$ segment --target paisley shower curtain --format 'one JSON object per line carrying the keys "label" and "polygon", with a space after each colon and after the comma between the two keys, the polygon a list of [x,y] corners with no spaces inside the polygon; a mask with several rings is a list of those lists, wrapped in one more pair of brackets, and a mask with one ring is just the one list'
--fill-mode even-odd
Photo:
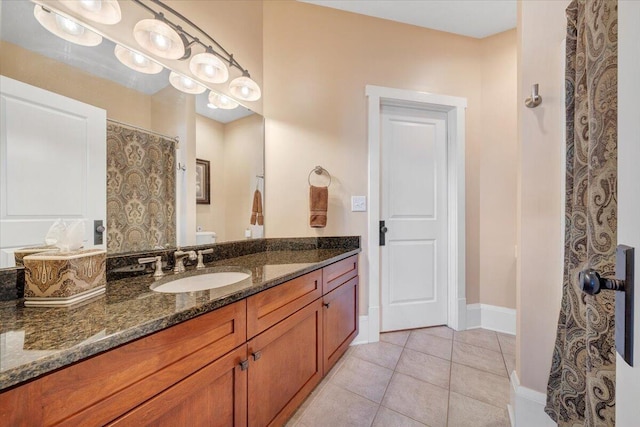
{"label": "paisley shower curtain", "polygon": [[578,286],[578,273],[588,267],[596,269],[604,276],[614,276],[617,218],[617,0],[573,0],[567,9],[566,72],[566,214],[563,295],[547,392],[546,413],[561,426],[613,426],[615,422],[615,357],[614,326],[615,297],[613,292],[605,292],[592,296],[582,293]]}
{"label": "paisley shower curtain", "polygon": [[107,248],[110,253],[121,253],[142,251],[176,246],[176,198],[175,177],[176,171],[175,144],[174,140],[108,120],[107,125]]}

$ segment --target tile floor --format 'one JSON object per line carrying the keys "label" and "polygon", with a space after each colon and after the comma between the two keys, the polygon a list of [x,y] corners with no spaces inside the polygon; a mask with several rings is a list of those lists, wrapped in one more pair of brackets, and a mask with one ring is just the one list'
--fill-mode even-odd
{"label": "tile floor", "polygon": [[506,408],[509,401],[509,374],[515,367],[515,337],[481,329],[456,332],[444,326],[381,334],[381,342],[351,347],[288,422],[286,427],[411,427],[416,426],[445,427],[498,427],[510,425]]}

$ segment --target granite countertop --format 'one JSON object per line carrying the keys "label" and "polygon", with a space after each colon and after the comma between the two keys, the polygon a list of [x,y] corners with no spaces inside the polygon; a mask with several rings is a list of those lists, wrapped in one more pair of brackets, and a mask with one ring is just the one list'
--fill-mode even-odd
{"label": "granite countertop", "polygon": [[[176,324],[223,306],[358,253],[360,249],[335,248],[327,249],[268,251],[214,261],[206,264],[206,268],[234,269],[249,270],[252,274],[252,279],[234,285],[212,290],[175,294],[168,294],[151,291],[149,286],[157,281],[149,274],[109,281],[104,296],[73,308],[57,308],[25,307],[22,300],[0,302],[0,390],[2,390]],[[197,274],[192,269],[179,276]]]}

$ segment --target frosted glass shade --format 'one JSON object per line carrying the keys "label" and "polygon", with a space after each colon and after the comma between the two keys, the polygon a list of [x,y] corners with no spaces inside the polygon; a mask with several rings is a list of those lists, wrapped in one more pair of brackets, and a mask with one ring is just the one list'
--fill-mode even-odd
{"label": "frosted glass shade", "polygon": [[126,66],[136,71],[147,74],[155,74],[159,73],[164,69],[161,65],[141,54],[116,44],[114,51],[115,55],[120,62]]}
{"label": "frosted glass shade", "polygon": [[248,77],[243,76],[232,80],[229,86],[230,93],[235,97],[242,100],[251,101],[255,101],[261,98],[261,91],[257,83]]}
{"label": "frosted glass shade", "polygon": [[38,22],[46,29],[57,36],[63,39],[76,44],[86,46],[98,46],[102,41],[102,37],[86,28],[72,19],[67,18],[54,12],[45,9],[39,5],[34,6],[34,15]]}
{"label": "frosted glass shade", "polygon": [[191,59],[189,65],[191,72],[197,77],[205,81],[213,83],[223,83],[227,81],[229,77],[229,73],[227,67],[220,58],[210,53],[201,53],[193,56]]}
{"label": "frosted glass shade", "polygon": [[236,101],[224,95],[211,91],[209,92],[208,98],[209,104],[216,108],[225,109],[235,109],[240,105]]}
{"label": "frosted glass shade", "polygon": [[185,47],[182,39],[179,34],[166,23],[156,19],[145,19],[138,22],[134,27],[133,34],[136,41],[139,45],[147,51],[159,57],[169,59],[179,59],[183,57],[185,53]]}
{"label": "frosted glass shade", "polygon": [[117,0],[60,0],[60,2],[68,8],[84,18],[99,23],[111,25],[115,24],[121,21],[122,17],[120,6]]}
{"label": "frosted glass shade", "polygon": [[206,88],[190,78],[177,73],[172,71],[170,74],[170,82],[172,86],[181,91],[186,93],[193,94],[199,94],[205,92]]}

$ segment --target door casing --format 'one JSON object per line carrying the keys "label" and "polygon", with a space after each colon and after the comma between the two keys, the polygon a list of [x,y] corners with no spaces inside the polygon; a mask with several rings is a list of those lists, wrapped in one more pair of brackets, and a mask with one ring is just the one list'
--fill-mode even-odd
{"label": "door casing", "polygon": [[446,112],[448,121],[447,150],[447,160],[448,256],[448,306],[447,325],[456,330],[466,330],[465,236],[465,112],[467,104],[466,98],[368,85],[365,92],[368,99],[368,196],[369,200],[368,221],[369,288],[367,336],[358,341],[379,342],[380,328],[380,254],[378,237],[380,214],[380,200],[381,106],[387,105],[418,108],[428,110]]}

